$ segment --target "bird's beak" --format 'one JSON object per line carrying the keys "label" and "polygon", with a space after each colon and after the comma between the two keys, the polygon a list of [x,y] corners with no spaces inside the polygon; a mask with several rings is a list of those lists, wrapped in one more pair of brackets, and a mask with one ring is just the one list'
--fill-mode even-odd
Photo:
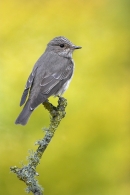
{"label": "bird's beak", "polygon": [[79,46],[74,46],[74,49],[81,49],[83,47]]}

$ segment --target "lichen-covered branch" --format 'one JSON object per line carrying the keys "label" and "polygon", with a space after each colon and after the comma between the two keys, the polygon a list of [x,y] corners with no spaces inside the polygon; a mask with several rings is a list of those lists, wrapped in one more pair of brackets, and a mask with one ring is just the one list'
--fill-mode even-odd
{"label": "lichen-covered branch", "polygon": [[67,105],[67,101],[65,98],[61,97],[59,97],[58,104],[58,106],[56,107],[52,105],[49,101],[44,102],[43,104],[45,108],[49,111],[50,115],[50,123],[49,127],[44,129],[45,133],[45,136],[42,138],[44,139],[38,140],[35,144],[39,146],[35,152],[31,151],[28,157],[28,164],[23,166],[22,168],[19,168],[15,166],[10,168],[11,171],[16,174],[19,179],[25,182],[27,186],[27,190],[26,190],[28,193],[31,192],[35,195],[43,195],[43,189],[38,183],[38,182],[35,177],[39,175],[38,174],[36,171],[36,168],[39,163],[42,156],[49,143],[54,135],[55,132],[60,122],[65,116],[65,109]]}

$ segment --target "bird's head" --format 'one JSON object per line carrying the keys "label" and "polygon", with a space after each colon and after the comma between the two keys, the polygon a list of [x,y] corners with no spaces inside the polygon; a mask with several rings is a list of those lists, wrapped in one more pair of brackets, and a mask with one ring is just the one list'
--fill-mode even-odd
{"label": "bird's head", "polygon": [[60,37],[56,37],[48,43],[47,47],[47,51],[50,51],[56,53],[61,56],[64,57],[68,58],[72,58],[72,54],[75,49],[79,49],[82,47],[78,46],[75,45],[66,38],[62,36],[58,36]]}

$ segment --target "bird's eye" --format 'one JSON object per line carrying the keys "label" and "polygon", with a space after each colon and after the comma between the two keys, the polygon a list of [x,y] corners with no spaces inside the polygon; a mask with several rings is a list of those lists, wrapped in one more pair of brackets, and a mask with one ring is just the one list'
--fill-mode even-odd
{"label": "bird's eye", "polygon": [[60,44],[60,47],[63,48],[64,46],[64,44]]}

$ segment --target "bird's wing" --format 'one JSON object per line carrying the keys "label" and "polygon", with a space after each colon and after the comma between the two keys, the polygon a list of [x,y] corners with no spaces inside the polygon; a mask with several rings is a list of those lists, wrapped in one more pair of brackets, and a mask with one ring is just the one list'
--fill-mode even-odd
{"label": "bird's wing", "polygon": [[70,79],[73,73],[73,63],[70,64],[63,69],[65,70],[61,69],[58,71],[54,73],[50,74],[45,74],[40,84],[40,91],[36,98],[32,101],[31,105],[31,109],[35,109],[38,105],[45,101],[46,99],[52,95],[55,95],[58,90]]}
{"label": "bird's wing", "polygon": [[27,96],[29,92],[29,90],[32,86],[34,79],[34,78],[36,74],[37,66],[34,66],[34,67],[30,75],[29,76],[28,81],[27,79],[26,85],[21,98],[20,105],[21,106],[25,103]]}
{"label": "bird's wing", "polygon": [[45,75],[45,76],[42,80],[40,84],[41,88],[42,94],[49,94],[54,87],[61,81],[63,81],[63,84],[65,80],[70,78],[73,72],[73,66],[67,66],[64,71],[60,70],[59,72],[56,72],[50,75]]}

